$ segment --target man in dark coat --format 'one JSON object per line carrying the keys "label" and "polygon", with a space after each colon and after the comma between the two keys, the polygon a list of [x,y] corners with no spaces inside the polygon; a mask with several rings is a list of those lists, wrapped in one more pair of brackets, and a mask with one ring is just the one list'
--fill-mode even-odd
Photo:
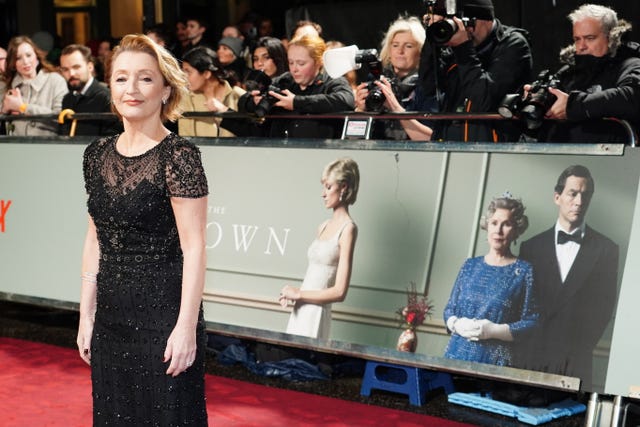
{"label": "man in dark coat", "polygon": [[628,120],[638,131],[640,123],[640,44],[624,40],[631,29],[631,25],[622,19],[618,19],[615,11],[605,6],[586,4],[573,11],[569,17],[573,25],[573,44],[561,52],[561,61],[570,66],[569,71],[562,75],[560,89],[549,88],[549,92],[558,97],[546,114],[546,118],[567,120],[562,122],[552,122],[544,125],[538,137],[539,140],[554,142],[628,142],[630,137],[621,125],[612,121],[603,121],[602,118],[611,117]]}
{"label": "man in dark coat", "polygon": [[[84,45],[72,44],[62,50],[60,58],[60,70],[67,83],[69,91],[62,100],[62,109],[70,109],[77,113],[111,113],[110,92],[108,88],[93,77],[94,65],[92,61],[90,49]],[[74,135],[108,135],[117,132],[115,128],[117,120],[115,116],[110,120],[78,120]],[[63,129],[64,135],[68,135],[70,125],[67,120]]]}
{"label": "man in dark coat", "polygon": [[[426,96],[436,96],[440,101],[440,111],[448,113],[496,113],[500,102],[507,94],[517,91],[524,84],[531,81],[532,65],[532,56],[526,30],[503,25],[495,18],[492,0],[461,0],[461,11],[465,18],[472,18],[466,25],[456,16],[451,18],[457,26],[457,30],[448,41],[439,43],[434,39],[433,21],[427,29],[427,41],[423,48],[420,70],[421,80]],[[512,123],[484,121],[437,121],[430,139],[436,141],[510,141],[519,136]],[[447,13],[438,2],[434,11],[436,16]]]}
{"label": "man in dark coat", "polygon": [[522,358],[517,364],[529,369],[582,378],[581,390],[591,390],[593,351],[612,316],[616,302],[617,291],[618,247],[613,241],[586,225],[585,218],[595,187],[590,171],[584,166],[577,165],[566,168],[559,177],[554,191],[554,200],[559,209],[558,221],[554,227],[522,243],[519,256],[532,264],[534,273],[534,293],[540,312],[540,321],[532,336],[521,344]]}

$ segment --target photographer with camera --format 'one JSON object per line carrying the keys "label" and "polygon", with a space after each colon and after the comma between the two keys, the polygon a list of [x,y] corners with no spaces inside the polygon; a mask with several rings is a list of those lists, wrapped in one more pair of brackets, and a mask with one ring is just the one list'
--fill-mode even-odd
{"label": "photographer with camera", "polygon": [[260,127],[262,136],[273,137],[312,138],[340,138],[343,120],[338,119],[289,118],[285,117],[292,114],[322,114],[336,112],[352,111],[354,107],[354,94],[348,82],[344,77],[332,78],[323,70],[323,55],[326,49],[325,41],[317,36],[305,35],[290,41],[287,53],[288,57],[289,71],[275,78],[265,92],[253,89],[250,93],[251,98],[247,103],[246,98],[239,105],[239,111],[254,113],[261,111],[273,116],[282,114],[283,118],[267,118]]}
{"label": "photographer with camera", "polygon": [[[420,53],[424,44],[426,36],[424,28],[420,20],[416,17],[400,17],[391,23],[381,43],[380,58],[371,58],[371,61],[367,61],[370,81],[360,83],[356,89],[356,111],[379,112],[430,111],[436,111],[437,104],[432,97],[430,105],[417,105],[416,87],[418,82],[418,69],[420,61]],[[414,132],[414,128],[422,128],[426,131],[429,123],[415,120],[375,120],[373,124],[372,135],[373,139],[413,139],[411,135],[417,135],[419,140],[422,136],[421,132]]]}
{"label": "photographer with camera", "polygon": [[[532,57],[527,31],[519,28],[503,25],[494,15],[492,0],[459,0],[455,13],[445,6],[445,2],[439,0],[431,2],[427,16],[427,41],[422,53],[420,69],[421,84],[427,96],[436,96],[440,101],[440,111],[450,113],[495,113],[500,102],[506,94],[514,92],[524,84],[531,81]],[[433,128],[433,135],[424,135],[432,140],[449,141],[514,141],[519,134],[513,123],[494,121],[437,121]]]}
{"label": "photographer with camera", "polygon": [[[549,87],[548,91],[556,100],[546,112],[545,118],[562,120],[543,124],[537,137],[539,141],[562,142],[596,142],[601,143],[628,142],[629,137],[621,125],[612,121],[599,120],[608,117],[627,120],[638,130],[640,123],[640,44],[625,40],[632,27],[629,23],[617,17],[617,13],[611,8],[593,4],[584,4],[567,16],[572,23],[574,43],[560,51],[560,60],[569,67],[560,77],[558,87]],[[529,85],[524,89],[531,90]]]}

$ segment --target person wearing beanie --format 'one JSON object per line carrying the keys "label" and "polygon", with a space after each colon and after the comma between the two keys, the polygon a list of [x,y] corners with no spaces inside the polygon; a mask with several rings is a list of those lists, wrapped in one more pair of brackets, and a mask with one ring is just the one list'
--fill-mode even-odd
{"label": "person wearing beanie", "polygon": [[[453,113],[496,113],[499,104],[506,95],[515,92],[532,78],[532,56],[527,33],[524,29],[504,25],[496,18],[492,0],[458,0],[455,16],[445,16],[444,2],[439,0],[433,10],[424,17],[427,26],[427,41],[422,50],[420,70],[421,85],[424,96],[432,96],[439,100],[439,111]],[[437,121],[433,127],[423,126],[413,139],[444,141],[467,141],[490,142],[517,140],[521,130],[513,122],[458,120],[454,121]],[[432,26],[447,18],[452,25],[451,37],[445,41],[436,38],[430,30]]]}
{"label": "person wearing beanie", "polygon": [[536,136],[540,141],[559,142],[629,143],[630,136],[620,124],[614,121],[602,119],[608,116],[628,121],[637,132],[640,128],[640,44],[627,40],[629,34],[632,28],[630,23],[622,19],[618,19],[616,11],[608,7],[592,4],[584,4],[567,16],[571,22],[574,42],[560,51],[560,60],[563,69],[568,70],[559,76],[560,83],[557,88],[550,88],[548,92],[558,98],[546,113],[546,118],[561,120],[544,122]]}
{"label": "person wearing beanie", "polygon": [[247,64],[242,55],[243,43],[242,39],[235,37],[223,37],[218,43],[217,50],[216,52],[221,65],[228,73],[228,81],[233,86],[241,86],[242,82],[248,71]]}

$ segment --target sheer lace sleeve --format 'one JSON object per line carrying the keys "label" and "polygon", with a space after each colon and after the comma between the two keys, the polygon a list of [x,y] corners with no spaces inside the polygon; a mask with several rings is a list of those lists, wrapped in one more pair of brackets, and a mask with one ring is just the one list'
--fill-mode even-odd
{"label": "sheer lace sleeve", "polygon": [[197,146],[183,138],[176,136],[173,142],[169,157],[166,164],[166,171],[167,194],[171,197],[200,198],[208,195],[208,185],[205,173],[202,164],[200,151]]}

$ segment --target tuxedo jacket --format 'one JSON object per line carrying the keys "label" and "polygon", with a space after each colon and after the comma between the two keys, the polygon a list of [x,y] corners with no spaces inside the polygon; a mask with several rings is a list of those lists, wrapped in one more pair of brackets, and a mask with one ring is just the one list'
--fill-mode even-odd
{"label": "tuxedo jacket", "polygon": [[[62,100],[62,109],[71,109],[77,113],[104,113],[111,112],[111,101],[110,92],[107,86],[94,79],[85,94],[74,95],[72,92],[67,93]],[[116,117],[112,120],[78,120],[75,135],[93,135],[98,136],[111,135],[118,132],[118,121]],[[70,121],[66,121],[61,131],[63,135],[69,135]]]}
{"label": "tuxedo jacket", "polygon": [[581,378],[583,387],[591,387],[592,353],[613,314],[617,297],[618,246],[608,238],[587,226],[582,243],[564,283],[562,282],[555,249],[555,228],[550,229],[522,243],[519,257],[532,263],[534,275],[534,293],[540,314],[540,320],[530,337],[520,346],[524,351],[521,355],[525,368]]}

